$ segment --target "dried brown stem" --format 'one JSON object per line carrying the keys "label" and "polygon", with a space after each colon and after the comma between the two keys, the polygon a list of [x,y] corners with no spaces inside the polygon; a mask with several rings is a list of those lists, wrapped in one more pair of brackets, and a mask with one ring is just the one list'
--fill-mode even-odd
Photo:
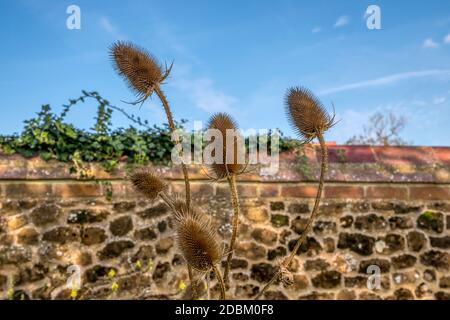
{"label": "dried brown stem", "polygon": [[214,272],[219,284],[221,292],[220,295],[220,300],[225,300],[225,284],[218,268],[217,268],[214,264],[212,268],[213,272]]}
{"label": "dried brown stem", "polygon": [[229,252],[226,263],[224,273],[224,280],[227,285],[229,282],[229,272],[233,255],[234,248],[237,236],[240,210],[239,201],[236,183],[236,175],[232,174],[228,176],[228,181],[230,189],[231,197],[233,208],[234,214],[233,212],[232,225],[232,235],[230,241],[229,248]]}
{"label": "dried brown stem", "polygon": [[[170,130],[171,130],[172,134],[176,129],[172,114],[170,107],[170,106],[164,93],[160,87],[156,86],[154,90],[163,105],[167,118]],[[190,207],[191,199],[191,195],[189,177],[187,167],[184,163],[181,164],[184,177],[186,193],[186,203],[187,207]],[[177,137],[175,143],[179,143],[179,139]]]}
{"label": "dried brown stem", "polygon": [[[283,261],[283,265],[287,268],[289,267],[298,251],[306,239],[308,234],[312,227],[314,221],[318,214],[319,210],[319,206],[323,189],[328,160],[327,148],[325,142],[322,132],[316,134],[320,144],[322,160],[321,161],[321,169],[319,183],[314,205],[311,215],[305,228],[289,256]],[[257,301],[267,290],[280,276],[280,271],[277,271],[276,273],[255,298]]]}
{"label": "dried brown stem", "polygon": [[[172,134],[176,129],[171,110],[170,106],[164,93],[159,86],[155,86],[155,92],[158,96],[160,100],[163,105],[167,118],[170,130],[171,130]],[[181,164],[184,177],[185,184],[186,200],[186,204],[189,209],[191,201],[191,196],[189,176],[188,172],[187,167],[184,163]],[[192,272],[192,268],[188,263],[188,273],[192,290],[192,298],[196,300],[196,285],[194,281]],[[178,137],[174,143],[179,143]]]}

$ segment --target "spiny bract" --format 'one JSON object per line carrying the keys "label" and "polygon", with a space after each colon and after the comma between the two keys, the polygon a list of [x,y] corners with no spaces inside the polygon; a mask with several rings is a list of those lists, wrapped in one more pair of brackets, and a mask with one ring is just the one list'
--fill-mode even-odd
{"label": "spiny bract", "polygon": [[[227,143],[227,132],[230,134],[234,133],[238,134],[237,130],[238,130],[237,124],[231,116],[225,113],[217,113],[212,116],[209,121],[208,126],[209,129],[215,129],[219,130],[222,136],[223,150],[222,163],[214,163],[210,165],[210,169],[214,174],[216,179],[222,179],[228,176],[228,174],[235,175],[242,173],[243,169],[243,164],[239,161],[238,156],[239,145],[238,144],[238,138],[235,137],[232,144]],[[215,157],[215,154],[211,155]],[[231,159],[231,153],[233,156]]]}
{"label": "spiny bract", "polygon": [[145,50],[131,43],[118,41],[110,47],[110,53],[116,70],[127,82],[130,88],[136,92],[138,96],[144,98],[149,96],[157,85],[163,80],[164,76],[161,66],[153,56]]}
{"label": "spiny bract", "polygon": [[159,177],[155,172],[149,169],[139,169],[130,174],[128,178],[131,182],[136,190],[146,196],[152,200],[156,199],[160,193],[166,191],[167,187],[166,182]]}
{"label": "spiny bract", "polygon": [[197,213],[180,215],[180,219],[176,219],[177,242],[180,250],[187,263],[200,272],[206,272],[211,270],[213,266],[220,262],[222,257],[222,253],[217,235],[208,218],[203,214]]}
{"label": "spiny bract", "polygon": [[288,89],[285,100],[287,116],[293,127],[301,137],[308,141],[316,138],[319,133],[322,134],[327,130],[334,125],[334,116],[329,115],[318,98],[313,95],[308,89],[300,87],[295,87]]}

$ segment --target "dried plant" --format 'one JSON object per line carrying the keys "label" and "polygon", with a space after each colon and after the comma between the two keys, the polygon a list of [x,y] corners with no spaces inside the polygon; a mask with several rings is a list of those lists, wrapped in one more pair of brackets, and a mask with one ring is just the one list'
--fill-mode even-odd
{"label": "dried plant", "polygon": [[130,43],[120,41],[114,44],[113,44],[110,50],[116,71],[124,78],[131,90],[134,90],[139,99],[138,102],[142,102],[145,101],[168,75],[170,72],[170,68],[163,72],[162,68],[158,61],[152,55],[142,48]]}
{"label": "dried plant", "polygon": [[[229,282],[230,267],[237,236],[240,211],[236,177],[245,171],[245,165],[239,161],[239,138],[236,134],[237,123],[226,113],[218,113],[209,118],[208,129],[217,129],[222,135],[223,148],[222,161],[210,165],[211,178],[215,181],[226,179],[229,185],[233,209],[232,232],[228,249],[223,279],[218,267],[224,255],[218,236],[208,216],[199,210],[194,209],[191,201],[189,178],[186,165],[182,164],[186,190],[186,198],[172,197],[167,194],[167,183],[151,170],[137,170],[128,177],[135,188],[148,198],[153,200],[160,197],[172,210],[178,248],[187,262],[191,288],[195,289],[198,285],[193,279],[193,270],[205,274],[208,282],[210,272],[214,272],[221,290],[220,298],[225,299],[226,286]],[[294,129],[305,143],[317,139],[320,145],[321,155],[321,168],[318,188],[312,212],[306,226],[290,254],[277,262],[278,271],[254,299],[259,299],[274,282],[279,280],[286,285],[293,284],[293,277],[289,267],[298,251],[305,241],[317,215],[324,185],[328,158],[324,133],[335,124],[334,115],[330,115],[319,100],[308,89],[297,87],[288,89],[285,101],[287,116]],[[118,42],[112,46],[111,51],[116,70],[125,79],[132,90],[137,94],[138,100],[132,104],[142,103],[155,92],[164,107],[171,132],[176,130],[168,101],[160,87],[162,82],[169,76],[172,66],[163,68],[155,58],[144,50],[130,43]],[[227,139],[227,132],[233,134],[233,140]],[[194,299],[196,296],[195,290],[191,291]]]}
{"label": "dried plant", "polygon": [[305,142],[309,142],[315,138],[317,138],[334,125],[334,116],[329,115],[318,98],[313,95],[312,92],[305,88],[299,87],[293,87],[288,90],[285,101],[287,116],[293,128]]}
{"label": "dried plant", "polygon": [[255,299],[259,299],[270,286],[278,279],[285,283],[290,283],[291,281],[288,269],[298,251],[306,239],[309,232],[317,215],[324,185],[325,175],[327,170],[328,156],[327,149],[323,134],[335,124],[334,117],[329,115],[317,97],[316,97],[307,89],[298,87],[288,89],[286,100],[286,105],[287,115],[294,128],[300,136],[306,141],[310,141],[317,138],[320,144],[321,154],[321,168],[318,188],[313,209],[307,224],[300,237],[297,241],[291,253],[285,258],[281,260],[277,272],[256,297]]}
{"label": "dried plant", "polygon": [[[221,299],[225,299],[225,285],[217,266],[223,255],[217,235],[208,217],[199,211],[189,210],[190,211],[175,215],[175,224],[177,235],[178,246],[185,260],[196,270],[208,276],[210,271],[214,272],[221,289]],[[187,207],[181,206],[183,209]]]}
{"label": "dried plant", "polygon": [[[138,100],[132,104],[144,103],[154,91],[162,103],[165,111],[169,127],[174,134],[176,128],[171,109],[167,99],[164,93],[160,87],[161,83],[170,75],[173,63],[168,69],[166,65],[164,72],[158,60],[145,50],[131,43],[118,41],[110,47],[110,53],[114,66],[119,75],[123,77],[131,89],[137,94]],[[185,183],[186,203],[190,207],[191,197],[190,184],[188,170],[186,165],[183,163],[181,164]],[[188,264],[188,272],[191,283],[193,278],[191,267]],[[179,137],[175,136],[175,143],[179,143]]]}
{"label": "dried plant", "polygon": [[[163,81],[168,77],[172,69],[172,65],[163,71],[159,62],[149,53],[145,50],[131,43],[118,41],[110,47],[110,52],[114,66],[119,75],[123,77],[130,87],[138,95],[138,100],[131,104],[143,103],[154,91],[162,103],[164,108],[168,122],[169,127],[173,133],[176,129],[170,106],[166,97],[160,86]],[[184,176],[186,192],[186,201],[189,205],[191,200],[189,178],[186,165],[183,162],[182,167]],[[178,144],[178,140],[174,142]]]}
{"label": "dried plant", "polygon": [[233,136],[232,145],[229,145],[228,139],[226,138],[228,129],[232,134],[236,132],[238,128],[236,122],[227,113],[217,113],[210,118],[208,128],[219,130],[222,136],[223,146],[222,163],[215,163],[211,165],[210,170],[215,176],[215,180],[226,178],[228,182],[230,190],[233,209],[232,228],[232,234],[229,245],[229,251],[224,272],[224,280],[227,285],[229,282],[229,273],[238,231],[238,227],[240,210],[239,200],[236,183],[236,176],[242,173],[244,168],[243,164],[239,163],[238,154],[238,143],[237,138]]}
{"label": "dried plant", "polygon": [[153,171],[149,169],[139,169],[130,174],[128,177],[135,189],[139,192],[144,195],[151,200],[155,200],[160,194],[166,191],[168,186],[166,182]]}
{"label": "dried plant", "polygon": [[[222,163],[216,163],[210,165],[210,170],[214,175],[217,180],[226,178],[230,175],[237,175],[242,173],[243,168],[243,164],[239,163],[238,158],[238,145],[236,136],[233,139],[232,145],[229,145],[226,138],[227,134],[227,131],[232,132],[236,132],[238,129],[237,125],[233,118],[229,115],[225,113],[216,113],[209,119],[208,126],[209,129],[215,129],[219,131],[222,137],[223,142],[223,146]],[[231,158],[229,154],[233,155],[232,160]]]}

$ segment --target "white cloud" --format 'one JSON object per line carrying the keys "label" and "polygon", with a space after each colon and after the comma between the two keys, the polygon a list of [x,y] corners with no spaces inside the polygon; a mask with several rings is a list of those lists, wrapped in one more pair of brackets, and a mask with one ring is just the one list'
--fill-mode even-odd
{"label": "white cloud", "polygon": [[313,34],[318,33],[321,31],[321,27],[317,27],[319,26],[315,27],[312,29],[312,32]]}
{"label": "white cloud", "polygon": [[187,79],[186,78],[175,81],[174,86],[186,94],[194,105],[199,108],[210,113],[219,112],[219,111],[228,112],[232,111],[233,107],[237,100],[233,97],[226,94],[220,90],[216,89],[212,80],[204,77],[202,78]]}
{"label": "white cloud", "polygon": [[437,97],[433,99],[433,103],[436,105],[445,103],[446,99],[447,101],[446,97]]}
{"label": "white cloud", "polygon": [[320,94],[323,95],[340,92],[353,90],[368,87],[373,87],[386,85],[395,83],[400,81],[407,80],[415,78],[430,77],[435,76],[450,75],[450,70],[440,69],[436,69],[434,70],[428,70],[408,72],[389,75],[384,77],[353,83],[323,90]]}
{"label": "white cloud", "polygon": [[102,29],[111,35],[118,40],[121,40],[125,38],[119,31],[117,27],[112,24],[110,20],[106,17],[101,17],[99,21],[99,25],[101,29]]}
{"label": "white cloud", "polygon": [[346,15],[339,17],[334,26],[334,27],[338,28],[336,27],[342,27],[348,24],[349,23],[349,19],[348,16],[344,16]]}
{"label": "white cloud", "polygon": [[449,34],[445,36],[443,41],[444,41],[445,44],[450,44],[450,34]]}
{"label": "white cloud", "polygon": [[439,44],[435,42],[432,38],[429,38],[425,39],[425,40],[423,44],[423,48],[435,48],[439,47]]}

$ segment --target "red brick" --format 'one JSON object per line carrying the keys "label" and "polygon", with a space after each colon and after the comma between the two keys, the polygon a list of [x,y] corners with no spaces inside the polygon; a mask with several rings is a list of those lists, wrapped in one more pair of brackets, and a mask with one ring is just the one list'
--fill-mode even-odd
{"label": "red brick", "polygon": [[262,185],[259,187],[260,191],[260,196],[263,197],[278,197],[279,195],[279,188],[278,184],[265,184],[267,185]]}
{"label": "red brick", "polygon": [[185,193],[185,186],[184,182],[179,182],[175,183],[176,182],[169,184],[170,188],[170,193],[180,195],[184,195]]}
{"label": "red brick", "polygon": [[351,186],[326,186],[325,189],[325,197],[328,198],[339,198],[346,199],[344,198],[354,199],[363,198],[364,196],[364,191],[363,187]]}
{"label": "red brick", "polygon": [[238,184],[237,188],[239,196],[239,197],[244,198],[256,198],[258,197],[257,193],[257,189],[256,185],[242,184]]}
{"label": "red brick", "polygon": [[192,196],[199,197],[210,197],[214,195],[214,188],[211,182],[207,182],[203,183],[192,184],[192,182],[190,186]]}
{"label": "red brick", "polygon": [[5,196],[10,197],[19,198],[32,196],[39,197],[39,196],[43,197],[52,195],[52,188],[51,184],[43,183],[35,183],[32,182],[28,183],[13,183],[5,184],[4,187]]}
{"label": "red brick", "polygon": [[[303,153],[300,155],[306,157],[306,161],[307,165],[312,166],[312,167],[317,165],[317,157],[316,152],[319,152],[319,150],[316,150],[313,146],[309,145],[305,145],[303,148]],[[295,151],[287,151],[280,154],[280,163],[294,163],[299,161],[299,155],[297,150],[293,150]]]}
{"label": "red brick", "polygon": [[[329,146],[328,149],[328,159],[330,163],[372,163],[376,162],[374,154],[370,146]],[[319,151],[317,153],[318,157],[318,161],[321,161],[321,155]]]}
{"label": "red brick", "polygon": [[384,199],[396,199],[403,200],[407,199],[407,193],[408,191],[406,187],[400,187],[378,186],[374,186],[372,187],[368,187],[367,190],[367,198]]}
{"label": "red brick", "polygon": [[317,193],[317,187],[315,186],[291,186],[285,185],[287,186],[282,186],[281,192],[281,196],[285,197],[304,198],[315,198]]}
{"label": "red brick", "polygon": [[222,197],[226,197],[229,198],[230,196],[230,191],[228,183],[221,183],[216,185],[216,196]]}
{"label": "red brick", "polygon": [[[202,183],[190,183],[191,196],[194,197],[212,197],[214,194],[214,187],[212,183],[208,181],[206,181]],[[185,185],[184,181],[179,181],[181,182],[171,183],[170,186],[170,193],[174,195],[184,196],[185,194]]]}
{"label": "red brick", "polygon": [[98,197],[103,195],[100,184],[92,183],[61,183],[55,184],[53,190],[55,195],[59,197],[65,198],[76,197]]}
{"label": "red brick", "polygon": [[399,147],[387,146],[374,146],[373,149],[379,162],[391,165],[403,165],[407,164],[416,165],[420,165],[433,164],[435,161],[432,154],[432,149],[429,147],[411,147],[405,146]]}
{"label": "red brick", "polygon": [[[257,189],[256,185],[245,184],[241,184],[237,183],[237,188],[238,196],[241,198],[257,198]],[[230,197],[230,188],[228,184],[229,183],[222,183],[224,184],[216,185],[216,196],[226,197]]]}
{"label": "red brick", "polygon": [[119,182],[113,182],[112,185],[112,189],[113,197],[128,197],[126,198],[133,197],[143,197],[140,193],[135,190],[131,184],[127,181],[121,181]]}
{"label": "red brick", "polygon": [[450,189],[446,187],[428,186],[424,186],[422,187],[410,187],[410,200],[450,200]]}
{"label": "red brick", "polygon": [[26,166],[18,166],[9,164],[3,165],[5,164],[1,164],[0,167],[0,178],[3,179],[25,179],[27,175],[27,171]]}
{"label": "red brick", "polygon": [[434,147],[432,148],[435,158],[443,164],[446,165],[450,165],[450,148],[448,147]]}

